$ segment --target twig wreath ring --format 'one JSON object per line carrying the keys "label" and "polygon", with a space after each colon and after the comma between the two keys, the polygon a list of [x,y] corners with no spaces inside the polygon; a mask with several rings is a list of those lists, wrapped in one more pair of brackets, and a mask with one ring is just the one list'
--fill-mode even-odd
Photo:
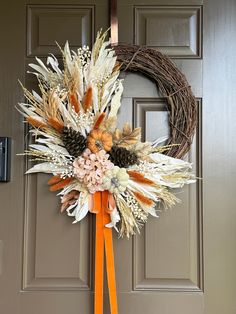
{"label": "twig wreath ring", "polygon": [[118,60],[122,65],[122,70],[142,73],[153,81],[154,81],[158,89],[167,102],[167,107],[169,114],[170,137],[167,145],[174,145],[166,154],[173,157],[181,158],[189,151],[196,128],[197,118],[197,103],[189,85],[184,75],[167,56],[162,54],[160,51],[143,46],[122,44],[114,47]]}

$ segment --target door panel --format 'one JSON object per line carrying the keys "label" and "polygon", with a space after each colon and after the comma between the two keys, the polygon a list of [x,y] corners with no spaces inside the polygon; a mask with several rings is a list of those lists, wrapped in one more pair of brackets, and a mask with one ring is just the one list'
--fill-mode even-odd
{"label": "door panel", "polygon": [[95,5],[59,5],[53,4],[55,5],[41,4],[33,5],[29,4],[27,7],[27,56],[31,57],[36,56],[40,57],[48,55],[49,51],[54,54],[57,55],[59,51],[57,46],[55,44],[55,40],[59,43],[64,43],[68,40],[70,43],[71,49],[83,45],[91,45],[93,43],[94,35],[94,31]]}
{"label": "door panel", "polygon": [[202,6],[176,6],[144,5],[140,6],[135,4],[134,9],[134,38],[135,44],[142,45],[146,45],[152,48],[158,48],[160,51],[173,57],[184,58],[201,58],[201,16]]}
{"label": "door panel", "polygon": [[58,198],[56,198],[54,193],[48,193],[47,182],[48,176],[41,174],[26,177],[26,206],[25,215],[24,234],[25,238],[23,256],[23,290],[29,291],[30,290],[87,290],[91,289],[90,271],[91,259],[91,251],[90,220],[86,218],[83,224],[75,225],[71,225],[71,220],[63,215],[58,215],[58,210],[60,206]]}
{"label": "door panel", "polygon": [[[235,314],[235,247],[236,231],[233,190],[235,183],[234,168],[235,148],[232,144],[235,130],[234,115],[234,89],[236,78],[233,74],[235,45],[232,41],[236,34],[236,5],[234,0],[218,1],[209,0],[206,4],[199,0],[118,0],[119,42],[134,43],[148,46],[165,52],[186,76],[198,101],[198,127],[191,150],[185,158],[193,163],[196,174],[204,179],[176,193],[182,201],[173,210],[163,211],[158,219],[150,218],[140,234],[130,240],[117,238],[117,233],[113,232],[119,308],[119,314],[204,314]],[[47,189],[47,175],[24,175],[25,170],[30,166],[30,161],[17,155],[31,142],[27,126],[22,123],[22,118],[13,106],[22,99],[22,92],[17,81],[18,77],[28,88],[38,89],[33,75],[24,73],[29,69],[27,65],[37,56],[45,61],[48,52],[59,56],[56,40],[62,47],[67,39],[73,49],[84,44],[91,46],[100,27],[107,28],[109,24],[109,0],[66,1],[62,0],[37,0],[27,1],[19,0],[1,4],[0,34],[3,39],[0,62],[1,73],[0,88],[0,136],[8,136],[13,138],[12,163],[12,174],[10,183],[0,183],[0,314],[60,314],[93,313],[93,293],[94,221],[92,216],[88,217],[79,224],[73,225],[70,217],[59,214],[59,199]],[[134,126],[142,126],[142,139],[152,141],[169,133],[168,116],[165,102],[153,82],[139,74],[125,72],[120,75],[124,80],[124,92],[119,118],[119,126],[128,121]],[[109,301],[106,286],[104,314],[109,314]]]}

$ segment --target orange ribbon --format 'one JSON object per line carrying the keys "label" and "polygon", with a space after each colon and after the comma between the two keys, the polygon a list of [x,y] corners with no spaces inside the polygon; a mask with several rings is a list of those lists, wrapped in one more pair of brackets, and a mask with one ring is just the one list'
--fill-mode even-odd
{"label": "orange ribbon", "polygon": [[96,245],[95,258],[95,293],[94,310],[94,314],[103,314],[103,287],[104,265],[104,248],[105,246],[106,260],[106,266],[108,282],[109,297],[110,301],[110,306],[111,314],[118,314],[115,273],[114,258],[112,236],[112,229],[105,226],[110,222],[110,214],[109,203],[110,195],[108,191],[104,191],[102,192],[97,192],[93,194],[93,201],[92,212],[96,214],[96,237],[95,241]]}

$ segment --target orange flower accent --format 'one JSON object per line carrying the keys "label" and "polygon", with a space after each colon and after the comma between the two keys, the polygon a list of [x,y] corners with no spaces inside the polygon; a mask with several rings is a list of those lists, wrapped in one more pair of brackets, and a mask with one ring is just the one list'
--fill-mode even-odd
{"label": "orange flower accent", "polygon": [[48,124],[58,131],[59,132],[61,132],[64,126],[63,124],[56,119],[52,118],[49,118],[48,120]]}
{"label": "orange flower accent", "polygon": [[113,144],[112,139],[112,135],[109,133],[108,132],[97,129],[96,129],[92,131],[91,131],[87,139],[88,147],[93,153],[96,153],[100,151],[101,150],[110,151]]}
{"label": "orange flower accent", "polygon": [[144,184],[151,185],[156,185],[154,184],[156,183],[151,180],[147,178],[145,178],[145,176],[143,174],[136,171],[129,170],[128,173],[130,177],[130,179],[131,179],[137,182]]}
{"label": "orange flower accent", "polygon": [[27,122],[36,128],[46,128],[47,126],[46,124],[38,120],[33,118],[33,117],[30,116],[26,118]]}
{"label": "orange flower accent", "polygon": [[71,105],[73,106],[76,113],[79,113],[80,111],[80,102],[77,95],[75,93],[71,93],[70,95],[69,93],[69,97]]}
{"label": "orange flower accent", "polygon": [[153,205],[153,200],[150,199],[142,194],[142,193],[134,191],[133,193],[136,199],[146,205],[151,206]]}
{"label": "orange flower accent", "polygon": [[89,87],[84,97],[83,102],[84,111],[87,112],[90,108],[92,104],[92,102],[93,92],[91,87]]}
{"label": "orange flower accent", "polygon": [[105,115],[106,115],[103,111],[98,117],[94,125],[94,129],[98,129],[103,121],[105,117]]}
{"label": "orange flower accent", "polygon": [[57,183],[50,186],[49,190],[52,191],[56,191],[61,189],[70,184],[73,180],[73,178],[65,178],[67,179],[63,179]]}

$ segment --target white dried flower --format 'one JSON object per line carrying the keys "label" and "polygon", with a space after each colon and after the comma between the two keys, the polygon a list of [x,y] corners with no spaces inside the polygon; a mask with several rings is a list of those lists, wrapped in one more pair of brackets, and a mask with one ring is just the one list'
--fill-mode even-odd
{"label": "white dried flower", "polygon": [[128,184],[129,176],[127,173],[125,168],[120,168],[116,166],[115,167],[111,169],[106,171],[104,176],[103,179],[103,185],[105,190],[109,190],[112,193],[121,193],[125,191]]}

